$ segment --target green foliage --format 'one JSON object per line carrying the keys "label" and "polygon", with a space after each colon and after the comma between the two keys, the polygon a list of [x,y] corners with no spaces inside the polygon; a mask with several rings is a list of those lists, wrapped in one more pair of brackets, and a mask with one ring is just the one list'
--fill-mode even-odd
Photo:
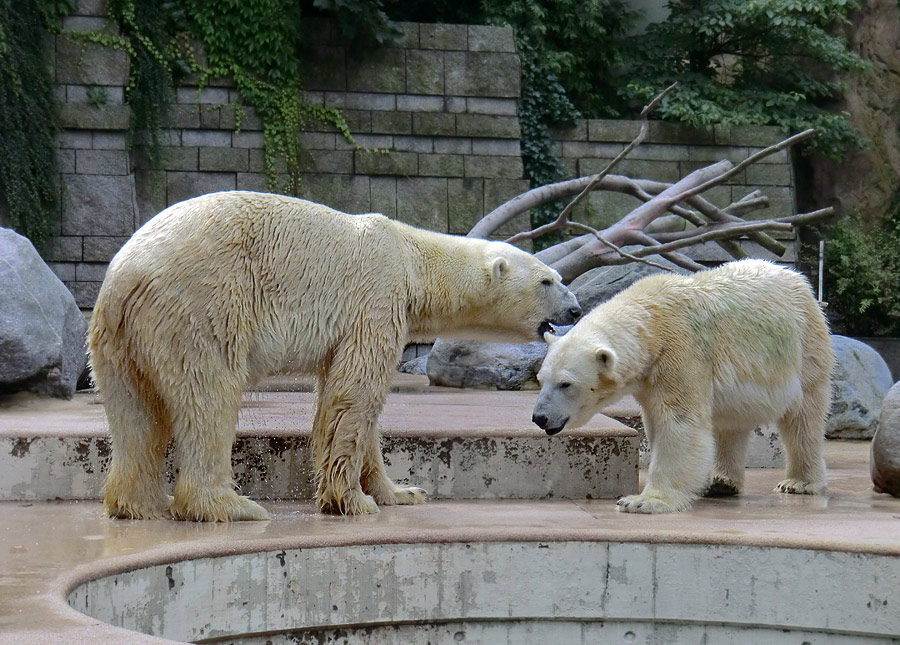
{"label": "green foliage", "polygon": [[643,104],[676,80],[680,88],[664,100],[656,112],[660,117],[697,126],[710,124],[743,125],[778,125],[793,133],[813,126],[820,131],[809,147],[838,159],[847,147],[864,145],[864,140],[850,126],[845,116],[827,110],[843,89],[838,74],[865,70],[865,62],[848,48],[843,38],[834,34],[835,28],[847,23],[847,13],[858,6],[856,0],[820,0],[812,3],[798,0],[670,0],[670,18],[648,28],[646,35],[640,38],[625,76],[629,80],[622,93],[626,98]]}
{"label": "green foliage", "polygon": [[829,303],[829,308],[838,313],[845,333],[855,336],[900,336],[900,234],[900,200],[896,200],[890,215],[875,229],[866,231],[857,219],[846,217],[833,226],[827,235],[825,247],[825,298]]}
{"label": "green foliage", "polygon": [[[125,98],[131,109],[128,137],[130,145],[137,142],[145,144],[144,150],[153,164],[157,161],[163,130],[169,125],[175,77],[174,68],[184,73],[188,67],[181,59],[181,53],[185,48],[180,32],[183,27],[183,12],[179,9],[180,3],[174,0],[108,0],[108,19],[117,25],[119,33],[85,31],[67,32],[69,36],[83,41],[124,51],[130,58],[130,74],[125,90]],[[89,92],[88,101],[96,107],[100,102],[91,97]]]}
{"label": "green foliage", "polygon": [[14,228],[38,245],[54,234],[54,225],[60,209],[60,191],[56,159],[58,123],[48,54],[52,49],[51,33],[58,31],[58,19],[73,8],[71,3],[58,0],[51,2],[0,0],[0,203]]}
{"label": "green foliage", "polygon": [[103,86],[91,86],[86,92],[88,104],[95,108],[98,108],[108,103],[109,99],[109,94],[107,89]]}
{"label": "green foliage", "polygon": [[[521,140],[524,168],[533,188],[563,179],[563,169],[552,151],[549,127],[570,125],[583,113],[589,116],[610,115],[610,96],[615,96],[614,87],[609,83],[612,69],[620,62],[617,43],[634,17],[625,4],[616,0],[515,0],[484,0],[483,7],[489,22],[511,25],[515,30],[517,46],[522,62],[522,98],[519,111],[522,134]],[[560,202],[533,209],[530,224],[534,227],[553,221],[565,205]],[[561,242],[562,233],[536,239],[535,250]]]}
{"label": "green foliage", "polygon": [[[337,109],[303,104],[301,89],[302,68],[300,54],[300,3],[294,0],[109,0],[109,17],[119,25],[120,34],[93,32],[76,34],[86,41],[121,49],[131,56],[131,71],[125,97],[132,109],[129,140],[143,143],[151,163],[157,160],[163,131],[169,124],[175,83],[188,74],[195,74],[200,89],[206,86],[211,78],[232,78],[244,103],[256,109],[263,123],[265,169],[271,188],[296,194],[299,189],[302,148],[299,135],[308,122],[315,120],[331,124],[351,143],[352,138],[343,115]],[[206,61],[198,60],[191,41],[199,41],[206,55]],[[237,105],[234,110],[238,129],[243,119],[243,106]],[[287,180],[280,183],[279,160],[283,162]]]}
{"label": "green foliage", "polygon": [[[549,125],[570,125],[580,115],[569,99],[564,89],[534,50],[520,45],[522,68],[522,96],[519,108],[521,135],[521,149],[524,169],[532,187],[541,186],[561,180],[565,176],[560,162],[553,153]],[[543,205],[530,212],[530,225],[534,228],[553,221],[565,204],[560,201]],[[549,247],[561,241],[563,236],[561,232],[555,232],[534,240],[535,250]]]}
{"label": "green foliage", "polygon": [[[613,102],[617,89],[613,71],[622,64],[621,49],[625,34],[637,15],[625,1],[617,0],[483,0],[483,9],[488,23],[511,25],[515,30],[520,53],[539,62],[546,72],[547,88],[540,90],[545,94],[553,91],[550,86],[557,84],[562,87],[569,100],[588,117],[615,115]],[[523,74],[523,81],[542,83],[540,78],[526,78]]]}
{"label": "green foliage", "polygon": [[331,124],[351,143],[352,138],[345,120],[337,109],[304,104],[301,91],[300,30],[300,6],[292,0],[192,0],[186,3],[187,13],[193,34],[203,45],[208,58],[208,66],[200,68],[201,85],[211,77],[230,77],[238,88],[242,100],[256,109],[262,119],[265,144],[264,163],[271,188],[279,187],[278,159],[284,160],[288,178],[279,189],[295,195],[299,190],[302,148],[299,135],[308,123],[315,120]]}
{"label": "green foliage", "polygon": [[380,0],[312,0],[312,7],[304,6],[309,4],[308,0],[302,4],[306,13],[311,8],[314,12],[330,16],[335,21],[340,32],[347,41],[351,41],[359,45],[374,45],[387,43],[396,39],[402,33],[388,17]]}
{"label": "green foliage", "polygon": [[[614,101],[616,94],[612,70],[621,63],[619,43],[636,15],[625,2],[617,0],[432,0],[426,3],[407,3],[387,9],[392,18],[413,21],[507,25],[514,27],[521,64],[522,97],[519,108],[522,153],[525,173],[533,187],[557,181],[564,177],[563,168],[553,152],[550,134],[550,127],[570,125],[583,114],[589,116],[615,116]],[[531,211],[531,223],[534,227],[554,220],[564,204],[556,202]],[[560,240],[560,235],[549,235],[535,241],[536,249],[554,244]]]}
{"label": "green foliage", "polygon": [[177,57],[179,40],[171,35],[178,32],[180,14],[177,8],[180,3],[170,0],[109,0],[109,16],[118,22],[123,38],[127,40],[131,64],[129,79],[125,91],[125,98],[131,108],[131,118],[129,126],[129,141],[145,143],[144,149],[152,164],[157,161],[163,131],[170,123],[174,79],[173,64]]}

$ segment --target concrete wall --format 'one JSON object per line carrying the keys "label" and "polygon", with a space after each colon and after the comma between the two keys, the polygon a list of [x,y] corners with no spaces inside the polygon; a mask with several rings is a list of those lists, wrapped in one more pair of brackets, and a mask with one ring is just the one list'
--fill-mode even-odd
{"label": "concrete wall", "polygon": [[448,643],[645,643],[788,644],[897,643],[900,561],[897,557],[799,548],[770,548],[709,544],[668,544],[576,541],[350,545],[319,548],[283,548],[270,539],[269,552],[234,554],[153,565],[85,582],[69,592],[68,605],[92,617],[115,626],[178,641],[214,640],[225,643],[368,643],[382,645],[417,642]]}
{"label": "concrete wall", "polygon": [[[326,23],[306,21],[309,60],[305,82],[307,102],[341,108],[359,145],[387,152],[375,153],[357,149],[331,128],[312,122],[303,136],[306,154],[301,196],[350,212],[376,211],[431,230],[463,234],[485,213],[529,187],[523,173],[517,103],[520,93],[520,66],[511,29],[485,26],[402,24],[403,36],[397,44],[362,53],[350,51]],[[252,109],[245,110],[241,130],[235,131],[237,92],[227,81],[214,82],[199,92],[193,85],[177,88],[173,127],[165,133],[160,165],[153,168],[127,148],[126,135],[130,112],[123,99],[130,64],[125,53],[83,43],[64,34],[56,38],[56,79],[64,129],[59,138],[65,199],[59,234],[44,251],[44,259],[73,292],[80,307],[92,308],[109,260],[139,226],[168,205],[204,193],[232,189],[267,190],[260,119]],[[737,160],[780,137],[776,129],[694,131],[660,123],[618,171],[667,182],[694,168],[725,157]],[[597,171],[631,139],[638,125],[631,122],[591,120],[554,135],[568,175]],[[712,192],[722,206],[760,185],[771,195],[779,214],[793,210],[793,177],[785,152]],[[595,225],[615,220],[637,204],[631,197],[594,195],[582,219]],[[107,30],[102,1],[82,0],[75,14],[65,20],[64,30]],[[726,259],[713,246],[711,251],[700,251],[700,259]],[[525,226],[522,217],[498,233],[508,234]]]}

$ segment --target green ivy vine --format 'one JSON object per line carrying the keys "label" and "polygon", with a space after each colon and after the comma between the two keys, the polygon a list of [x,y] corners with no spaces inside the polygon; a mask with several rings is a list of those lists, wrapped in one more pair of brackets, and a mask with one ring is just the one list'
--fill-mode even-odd
{"label": "green ivy vine", "polygon": [[[533,188],[565,178],[562,165],[553,152],[550,128],[571,125],[580,117],[617,116],[617,90],[614,69],[621,65],[621,41],[637,15],[626,2],[619,0],[430,0],[423,3],[388,4],[388,13],[393,19],[432,22],[506,25],[513,27],[521,63],[521,100],[519,104],[522,155],[525,173]],[[564,205],[556,202],[531,211],[531,226],[535,227],[553,220]],[[535,240],[535,250],[557,243],[561,238],[550,235]],[[380,0],[367,0],[380,6]]]}
{"label": "green ivy vine", "polygon": [[[178,3],[167,0],[143,0],[135,5],[134,0],[108,0],[108,19],[118,27],[118,31],[67,31],[68,36],[82,41],[121,50],[130,56],[130,73],[124,92],[126,101],[131,108],[128,137],[129,146],[138,143],[144,144],[143,149],[152,163],[158,162],[163,130],[169,126],[175,79],[174,63],[182,59],[181,52],[186,50],[182,33],[172,38],[171,33],[177,32]],[[181,71],[186,72],[187,68],[182,64]]]}
{"label": "green ivy vine", "polygon": [[[129,140],[143,144],[151,163],[157,160],[164,130],[171,124],[171,107],[175,85],[191,74],[200,91],[214,78],[230,78],[238,90],[242,103],[255,109],[263,123],[265,170],[271,189],[296,195],[300,188],[303,149],[300,134],[312,121],[330,124],[352,144],[353,140],[344,116],[335,108],[307,104],[302,100],[299,4],[291,0],[140,0],[109,0],[109,18],[119,26],[119,33],[83,32],[76,34],[86,41],[121,49],[131,56],[131,71],[125,94],[132,111]],[[235,108],[236,126],[240,130],[244,108],[238,104]],[[201,46],[205,59],[194,50],[194,41]],[[282,179],[280,160],[287,177]]]}
{"label": "green ivy vine", "polygon": [[[522,95],[519,107],[519,118],[521,130],[521,150],[524,169],[532,187],[540,186],[562,180],[564,176],[563,166],[553,152],[549,126],[571,125],[581,116],[570,100],[565,90],[534,49],[520,39],[519,46],[522,68]],[[531,210],[530,217],[532,228],[552,222],[564,207],[564,202],[553,202]],[[555,232],[534,241],[536,251],[562,241],[563,232]]]}
{"label": "green ivy vine", "polygon": [[56,155],[57,147],[56,137],[59,127],[53,88],[48,42],[59,29],[59,18],[74,9],[71,2],[0,0],[0,204],[13,228],[38,245],[52,237],[60,209],[61,195]]}
{"label": "green ivy vine", "polygon": [[242,99],[256,110],[263,122],[265,170],[272,188],[278,186],[278,161],[283,160],[287,170],[287,179],[281,189],[295,195],[300,189],[300,173],[303,148],[299,134],[312,122],[318,121],[332,125],[352,144],[353,139],[343,115],[335,108],[306,104],[302,99],[300,47],[300,13],[298,4],[289,0],[218,0],[211,2],[204,0],[192,0],[186,3],[193,36],[202,44],[208,58],[208,65],[194,67],[200,75],[201,88],[212,77],[228,77],[233,79]]}

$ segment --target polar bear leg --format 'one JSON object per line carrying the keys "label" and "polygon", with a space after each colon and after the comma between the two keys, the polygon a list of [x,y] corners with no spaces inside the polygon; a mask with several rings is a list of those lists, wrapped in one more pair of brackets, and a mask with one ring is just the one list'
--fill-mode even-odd
{"label": "polar bear leg", "polygon": [[668,513],[686,510],[699,493],[705,489],[709,472],[713,462],[714,444],[708,415],[692,419],[671,420],[667,423],[655,421],[645,410],[644,422],[650,448],[650,462],[646,484],[641,494],[623,497],[617,503],[617,511],[636,513]]}
{"label": "polar bear leg", "polygon": [[[171,498],[165,491],[164,473],[165,469],[164,459],[171,434],[171,427],[166,418],[147,409],[146,403],[128,392],[120,377],[111,374],[109,378],[100,379],[112,443],[112,455],[110,469],[105,482],[103,507],[108,516],[125,519],[159,519],[167,516],[167,511]],[[97,374],[99,366],[95,363],[94,368]]]}
{"label": "polar bear leg", "polygon": [[317,396],[317,409],[312,430],[312,440],[316,474],[318,481],[316,498],[319,508],[325,512],[349,515],[369,514],[379,511],[376,499],[362,490],[361,479],[364,467],[371,466],[365,461],[378,446],[377,420],[383,407],[394,366],[391,356],[373,356],[373,348],[379,347],[379,340],[370,337],[366,339],[367,348],[348,343],[338,348],[329,364],[325,365],[318,377]]}
{"label": "polar bear leg", "polygon": [[376,441],[370,442],[366,447],[364,465],[361,479],[362,489],[373,497],[377,504],[384,506],[395,505],[413,505],[427,502],[427,493],[424,489],[416,487],[401,487],[394,483],[386,474],[381,451],[376,434]]}
{"label": "polar bear leg", "polygon": [[[361,406],[346,402],[342,403],[329,398],[327,387],[319,397],[318,408],[312,434],[318,482],[316,497],[317,504],[323,512],[347,515],[364,515],[378,512],[378,506],[374,498],[363,491],[360,481],[364,455],[359,445],[361,439],[376,430]],[[324,404],[330,399],[333,405]]]}
{"label": "polar bear leg", "polygon": [[786,457],[786,466],[785,479],[776,486],[774,492],[801,494],[818,494],[826,488],[826,481],[824,455],[824,426],[830,394],[828,382],[804,393],[804,397],[799,407],[788,412],[778,423],[779,433],[785,447]]}
{"label": "polar bear leg", "polygon": [[728,430],[716,429],[714,434],[716,447],[715,460],[708,488],[704,494],[708,497],[716,497],[731,496],[739,494],[743,487],[745,471],[746,455],[752,431],[747,429],[735,430]]}
{"label": "polar bear leg", "polygon": [[[266,520],[270,517],[262,506],[235,492],[231,462],[231,457],[240,402],[240,387],[226,387],[225,378],[216,384],[215,392],[202,392],[200,383],[193,384],[194,398],[178,407],[172,406],[173,426],[178,474],[173,502],[169,510],[175,519],[192,521],[221,521]],[[221,372],[214,372],[220,378]]]}

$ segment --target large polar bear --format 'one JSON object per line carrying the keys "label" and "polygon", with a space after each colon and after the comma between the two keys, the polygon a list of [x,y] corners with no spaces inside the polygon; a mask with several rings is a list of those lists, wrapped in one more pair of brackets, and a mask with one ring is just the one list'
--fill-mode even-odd
{"label": "large polar bear", "polygon": [[623,394],[633,394],[640,404],[651,453],[646,484],[641,494],[620,498],[617,508],[625,512],[660,513],[685,510],[698,494],[723,495],[740,493],[744,477],[744,460],[751,433],[756,426],[776,421],[787,452],[786,478],[775,487],[777,492],[815,494],[825,488],[824,423],[829,404],[833,355],[826,321],[803,275],[763,260],[742,260],[689,276],[662,274],[642,279],[584,317],[568,334],[560,338],[547,334],[548,353],[537,378],[542,386],[532,419],[549,434],[580,425]]}
{"label": "large polar bear", "polygon": [[[179,519],[211,521],[267,519],[264,508],[235,492],[230,459],[242,390],[265,375],[280,371],[310,372],[317,376],[317,406],[312,433],[319,506],[325,511],[349,514],[372,513],[381,505],[421,503],[426,498],[421,488],[399,488],[385,475],[376,423],[404,345],[445,336],[491,340],[536,341],[551,324],[571,323],[582,312],[557,273],[527,253],[505,243],[458,237],[420,230],[376,214],[350,215],[310,202],[278,195],[248,192],[222,192],[175,204],[143,225],[112,259],[90,324],[89,345],[93,370],[106,407],[112,441],[112,460],[105,487],[104,510],[113,517],[158,518],[168,513]],[[164,454],[171,437],[175,440],[177,478],[173,500],[164,487]]]}

